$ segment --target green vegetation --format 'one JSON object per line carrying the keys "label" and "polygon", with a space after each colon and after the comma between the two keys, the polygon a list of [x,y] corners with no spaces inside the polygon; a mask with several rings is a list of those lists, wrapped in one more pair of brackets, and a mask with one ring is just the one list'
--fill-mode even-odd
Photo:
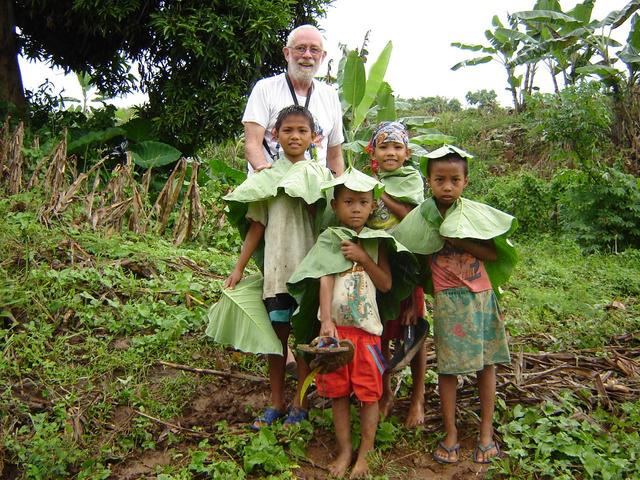
{"label": "green vegetation", "polygon": [[[80,74],[84,98],[60,101],[47,85],[29,95],[23,125],[15,115],[3,122],[0,132],[0,365],[0,474],[4,478],[157,478],[162,480],[200,478],[319,478],[331,444],[331,412],[316,397],[310,420],[288,430],[277,424],[256,434],[243,428],[265,404],[264,362],[258,357],[225,349],[204,337],[208,307],[218,299],[223,278],[229,273],[242,243],[225,218],[222,197],[244,178],[243,140],[233,136],[247,82],[280,66],[255,52],[239,59],[230,48],[202,49],[202,33],[218,25],[213,9],[184,3],[145,18],[150,31],[162,31],[167,45],[137,53],[106,50],[110,57],[76,59],[91,70]],[[491,45],[459,47],[486,54],[459,67],[497,60],[503,62],[517,111],[507,111],[496,105],[494,91],[469,91],[467,101],[478,108],[462,108],[458,100],[441,97],[396,100],[384,77],[392,45],[387,47],[365,76],[366,38],[362,50],[346,51],[336,79],[344,101],[349,158],[366,165],[363,149],[373,124],[382,119],[402,118],[411,130],[414,160],[444,142],[453,142],[474,153],[466,195],[516,215],[521,225],[514,238],[521,259],[500,300],[512,343],[513,363],[499,372],[497,431],[507,456],[490,467],[488,475],[495,478],[626,479],[639,477],[640,382],[640,182],[638,178],[638,58],[640,31],[637,0],[599,22],[591,20],[591,0],[563,13],[555,0],[540,0],[531,11],[514,13],[505,24],[496,18],[486,36]],[[402,410],[380,422],[372,464],[376,479],[410,478],[426,465],[439,434],[435,373],[429,364],[425,427],[412,432],[402,427]],[[50,2],[21,2],[16,16],[29,40],[21,46],[35,57],[62,62],[57,25],[63,14],[72,16],[80,38],[93,38],[104,29],[87,30],[86,2],[73,1],[74,8],[49,17],[37,16]],[[237,3],[252,19],[243,26],[280,33],[261,38],[264,53],[294,19],[316,15],[327,2],[287,2],[286,16],[270,2]],[[132,81],[118,52],[130,60],[142,54],[152,104],[140,110],[119,111],[90,101],[93,85],[106,92],[125,91]],[[250,70],[235,71],[231,91],[215,90],[204,77],[218,70],[191,76],[202,62],[216,62],[220,54]],[[139,14],[137,2],[106,9],[97,2],[95,24],[114,24],[113,40],[149,31],[126,32],[127,14]],[[471,439],[477,412],[469,378],[460,389],[462,428]],[[553,94],[534,93],[532,65],[550,66],[558,87]],[[194,53],[195,64],[166,78],[155,68],[186,52]],[[606,35],[628,20],[633,25],[626,44],[615,47]],[[398,396],[406,400],[412,380],[406,371],[397,376]],[[193,81],[206,101],[197,105],[178,101],[182,91],[194,98]],[[217,131],[201,149],[195,136],[205,124]],[[32,32],[24,21],[33,17],[55,29]],[[238,16],[231,15],[229,35],[238,43]],[[202,108],[225,124],[203,123]],[[170,138],[182,151],[161,142]],[[356,414],[354,448],[359,440]],[[193,159],[179,159],[193,149]],[[249,67],[264,64],[264,73]],[[65,108],[64,101],[83,105]],[[220,110],[206,108],[212,100]]]}

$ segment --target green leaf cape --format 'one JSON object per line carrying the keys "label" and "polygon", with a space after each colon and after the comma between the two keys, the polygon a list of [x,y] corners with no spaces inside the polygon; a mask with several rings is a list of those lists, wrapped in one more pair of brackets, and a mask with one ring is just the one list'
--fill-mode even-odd
{"label": "green leaf cape", "polygon": [[[517,229],[517,221],[515,217],[482,203],[463,198],[458,199],[447,211],[443,220],[433,198],[428,198],[404,218],[394,229],[393,236],[412,252],[419,255],[428,255],[439,251],[444,245],[444,237],[457,238],[470,238],[484,240],[493,239],[497,254],[497,260],[484,262],[485,268],[495,291],[499,295],[499,286],[505,283],[510,276],[517,261],[517,253],[508,238]],[[424,286],[430,291],[434,291],[429,274]]]}
{"label": "green leaf cape", "polygon": [[390,172],[380,170],[378,176],[379,181],[384,185],[384,191],[396,200],[412,205],[418,205],[422,203],[424,199],[424,181],[418,170],[409,166],[404,166]]}
{"label": "green leaf cape", "polygon": [[299,306],[292,318],[293,332],[297,343],[308,343],[318,335],[320,325],[317,317],[319,305],[319,279],[323,276],[344,272],[352,267],[353,263],[342,255],[340,247],[343,240],[358,241],[372,258],[376,258],[379,244],[383,241],[388,253],[395,252],[395,261],[392,265],[392,288],[390,292],[379,295],[378,302],[379,311],[383,322],[398,317],[400,301],[410,295],[413,288],[417,283],[418,265],[413,255],[391,235],[383,230],[373,230],[365,227],[358,233],[346,227],[330,227],[318,237],[317,242],[297,268],[287,284],[290,293],[297,301]]}
{"label": "green leaf cape", "polygon": [[218,343],[230,345],[239,350],[246,352],[282,355],[282,345],[275,333],[272,326],[262,299],[262,289],[263,279],[261,275],[256,274],[245,278],[236,285],[234,289],[224,289],[218,302],[211,306],[208,313],[209,322],[205,334]]}
{"label": "green leaf cape", "polygon": [[[282,155],[271,168],[252,174],[232,192],[222,198],[227,202],[228,208],[227,217],[231,224],[238,228],[240,235],[244,239],[250,223],[245,217],[250,203],[262,201],[272,198],[282,193],[294,198],[300,198],[310,205],[317,204],[316,229],[321,221],[329,198],[322,185],[332,178],[330,171],[320,165],[314,160],[305,160],[292,163]],[[263,265],[263,257],[264,245],[262,241],[253,256],[254,260],[262,271]]]}

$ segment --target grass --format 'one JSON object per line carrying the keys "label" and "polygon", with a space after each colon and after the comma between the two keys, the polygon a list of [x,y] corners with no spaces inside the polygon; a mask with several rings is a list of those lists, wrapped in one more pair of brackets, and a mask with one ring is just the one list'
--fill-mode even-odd
{"label": "grass", "polygon": [[[179,479],[197,476],[229,479],[272,475],[276,478],[294,478],[299,456],[313,436],[313,427],[331,429],[327,410],[313,415],[313,423],[291,433],[276,428],[258,436],[237,431],[220,422],[212,439],[198,443],[179,432],[165,432],[149,419],[138,415],[123,427],[117,421],[123,409],[136,410],[169,422],[181,415],[203,380],[192,374],[161,375],[158,359],[207,368],[234,368],[261,375],[266,371],[256,356],[229,355],[205,339],[206,307],[217,300],[221,281],[234,262],[240,243],[234,233],[218,228],[194,244],[178,247],[155,235],[115,234],[111,237],[71,227],[73,214],[47,229],[37,221],[35,212],[41,200],[33,193],[0,200],[0,274],[4,280],[0,286],[0,383],[9,386],[0,392],[1,457],[6,471],[20,478],[107,478],[116,466],[139,454],[165,449],[172,461],[156,467],[158,478]],[[518,240],[521,261],[501,301],[513,339],[545,333],[533,348],[560,350],[605,346],[615,335],[639,331],[640,252],[632,249],[620,254],[584,254],[572,241],[543,237]],[[567,399],[559,414],[548,405],[505,409],[499,412],[509,448],[518,453],[495,469],[496,474],[520,479],[542,474],[540,445],[557,445],[566,424],[578,411],[591,415],[577,398]],[[640,426],[639,405],[631,403],[619,406],[619,415],[598,411],[590,417],[616,441],[611,478],[620,478],[615,467],[637,460],[633,434]],[[600,430],[584,426],[589,436],[570,440],[581,446],[579,461],[572,459],[570,449],[550,458],[560,476],[574,472],[566,463],[580,465],[595,478],[606,473],[599,469],[605,446]],[[405,431],[395,419],[380,426],[377,457],[373,458],[377,473],[383,472],[386,453],[402,445],[423,446],[427,452],[435,437]],[[537,420],[551,423],[546,437],[527,436],[524,427],[542,434]],[[202,267],[195,270],[179,259],[187,259]],[[590,447],[595,458],[585,453]]]}

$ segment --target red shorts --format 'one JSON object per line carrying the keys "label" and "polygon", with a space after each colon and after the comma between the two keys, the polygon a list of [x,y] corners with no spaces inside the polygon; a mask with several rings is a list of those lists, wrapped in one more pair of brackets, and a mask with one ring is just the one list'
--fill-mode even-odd
{"label": "red shorts", "polygon": [[337,326],[339,339],[347,339],[352,341],[354,345],[354,357],[352,362],[331,373],[317,375],[316,383],[319,394],[329,398],[337,398],[349,396],[353,391],[360,402],[377,402],[382,397],[382,374],[385,368],[385,362],[380,349],[380,337],[369,333],[356,327],[345,327]]}
{"label": "red shorts", "polygon": [[400,313],[396,319],[388,321],[385,324],[382,336],[382,340],[387,340],[403,339],[403,333],[401,321],[407,309],[411,308],[411,302],[413,299],[414,309],[414,318],[421,318],[425,316],[424,303],[424,291],[422,287],[416,287],[413,291],[411,296],[402,301],[400,305]]}

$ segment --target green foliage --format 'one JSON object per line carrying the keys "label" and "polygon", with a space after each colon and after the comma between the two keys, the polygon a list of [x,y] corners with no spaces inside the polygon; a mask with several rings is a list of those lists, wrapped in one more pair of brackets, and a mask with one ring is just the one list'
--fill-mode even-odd
{"label": "green foliage", "polygon": [[[154,121],[161,141],[174,145],[188,154],[207,141],[226,139],[241,128],[240,119],[249,86],[259,78],[282,71],[285,64],[282,52],[287,33],[296,25],[315,22],[316,18],[324,14],[328,0],[277,0],[204,2],[193,0],[173,2],[133,0],[115,5],[109,1],[67,0],[63,2],[22,1],[14,3],[15,21],[21,53],[28,58],[37,59],[84,74],[88,73],[99,90],[110,95],[121,94],[141,89],[149,93],[149,104],[140,110],[139,115]],[[131,73],[130,64],[137,61],[140,79]]]}
{"label": "green foliage", "polygon": [[565,88],[559,95],[545,94],[533,94],[528,101],[528,110],[525,117],[532,125],[531,135],[538,135],[545,141],[559,149],[552,155],[560,161],[568,161],[584,168],[599,163],[603,152],[611,149],[611,130],[613,118],[612,104],[597,82],[579,84]]}
{"label": "green foliage", "polygon": [[[640,250],[630,249],[617,255],[599,253],[585,254],[575,242],[546,235],[536,235],[528,239],[520,239],[516,244],[520,259],[501,300],[501,307],[506,314],[506,325],[513,336],[535,336],[544,331],[546,340],[541,339],[542,345],[529,342],[526,348],[562,351],[573,348],[596,348],[608,344],[614,336],[639,330],[637,320],[640,316],[640,307],[635,300],[640,294]],[[614,301],[621,302],[625,309],[611,307]]]}
{"label": "green foliage", "polygon": [[560,395],[558,402],[546,401],[538,406],[526,407],[519,405],[506,412],[506,419],[499,428],[506,449],[510,454],[497,465],[496,473],[513,478],[532,479],[541,477],[568,480],[577,477],[587,479],[623,479],[640,477],[640,437],[638,433],[638,423],[640,411],[640,402],[622,404],[616,415],[598,409],[593,416],[588,407],[570,393],[566,392]]}
{"label": "green foliage", "polygon": [[610,166],[582,171],[573,170],[559,171],[554,178],[554,185],[559,192],[559,219],[564,230],[586,249],[607,249],[611,251],[619,251],[629,247],[640,248],[640,179]]}
{"label": "green foliage", "polygon": [[398,99],[396,106],[403,116],[416,115],[437,115],[446,112],[459,112],[462,108],[460,101],[455,98],[449,98],[441,96],[434,96],[432,97],[425,97],[405,99]]}
{"label": "green foliage", "polygon": [[494,109],[498,107],[497,100],[497,95],[494,90],[490,90],[482,89],[483,90],[472,91],[468,91],[465,98],[470,105],[475,106],[479,109],[490,109],[488,110]]}

